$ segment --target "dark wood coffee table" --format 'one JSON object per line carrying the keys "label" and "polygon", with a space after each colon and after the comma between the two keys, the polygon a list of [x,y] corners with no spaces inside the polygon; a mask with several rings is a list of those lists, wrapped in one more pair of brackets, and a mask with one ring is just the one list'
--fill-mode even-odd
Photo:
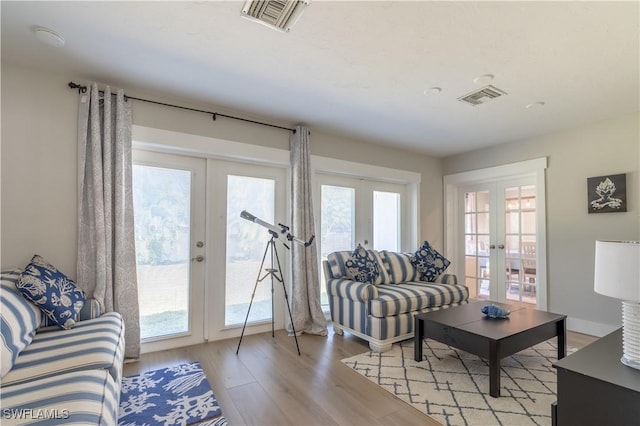
{"label": "dark wood coffee table", "polygon": [[[414,360],[422,362],[422,339],[429,338],[489,360],[490,368],[490,396],[500,397],[500,360],[515,353],[557,336],[558,340],[558,360],[566,356],[566,316],[489,301],[471,301],[469,304],[415,315],[415,338]],[[486,317],[481,311],[481,307],[492,303],[512,311],[507,319],[494,319]]]}

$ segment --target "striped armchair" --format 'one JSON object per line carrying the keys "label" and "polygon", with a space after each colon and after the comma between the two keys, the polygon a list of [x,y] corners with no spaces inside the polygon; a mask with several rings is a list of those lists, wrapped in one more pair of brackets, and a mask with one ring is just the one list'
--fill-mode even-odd
{"label": "striped armchair", "polygon": [[329,254],[323,265],[332,323],[335,333],[340,334],[346,331],[368,341],[371,349],[376,352],[383,352],[390,349],[393,343],[413,337],[414,314],[441,309],[468,303],[469,292],[466,286],[458,283],[456,275],[443,273],[433,282],[421,281],[417,270],[410,261],[411,253],[401,253],[369,250],[379,264],[380,275],[374,284],[355,281],[347,278],[345,263],[351,255],[351,251],[342,251]]}
{"label": "striped armchair", "polygon": [[1,272],[0,317],[2,337],[1,347],[2,363],[0,386],[0,424],[5,425],[37,423],[39,419],[44,424],[80,424],[117,425],[118,408],[124,353],[124,325],[121,317],[116,311],[100,315],[99,304],[94,300],[88,300],[80,314],[74,327],[68,330],[49,325],[38,308],[23,297],[17,290],[15,285],[22,271],[18,269]]}

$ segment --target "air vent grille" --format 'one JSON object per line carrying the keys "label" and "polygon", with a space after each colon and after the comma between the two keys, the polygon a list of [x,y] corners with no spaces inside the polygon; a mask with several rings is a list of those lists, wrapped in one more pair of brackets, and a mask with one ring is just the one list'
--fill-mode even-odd
{"label": "air vent grille", "polygon": [[487,102],[491,100],[507,94],[506,92],[491,85],[487,86],[458,98],[459,101],[467,103],[473,106],[476,106]]}
{"label": "air vent grille", "polygon": [[301,15],[304,9],[309,3],[310,0],[247,0],[242,10],[242,15],[247,18],[258,22],[278,30],[286,32],[290,31]]}

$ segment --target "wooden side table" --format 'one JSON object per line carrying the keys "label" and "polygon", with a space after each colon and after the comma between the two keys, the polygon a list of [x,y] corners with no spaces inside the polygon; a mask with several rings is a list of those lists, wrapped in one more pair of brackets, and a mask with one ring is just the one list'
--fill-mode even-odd
{"label": "wooden side table", "polygon": [[564,426],[577,425],[581,426],[598,425],[635,426],[640,425],[640,370],[634,369],[621,363],[622,349],[622,331],[619,329],[557,362],[553,365],[557,370],[557,402],[552,408],[553,425]]}

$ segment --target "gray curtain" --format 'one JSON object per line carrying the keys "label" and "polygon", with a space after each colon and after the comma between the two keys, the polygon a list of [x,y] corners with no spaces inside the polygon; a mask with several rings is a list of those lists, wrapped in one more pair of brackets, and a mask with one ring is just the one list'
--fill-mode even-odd
{"label": "gray curtain", "polygon": [[107,86],[102,97],[95,83],[90,86],[89,96],[80,96],[78,124],[78,235],[77,278],[78,283],[88,296],[97,299],[105,312],[116,311],[123,316],[125,327],[125,357],[138,359],[140,352],[139,311],[135,254],[132,186],[131,127],[132,123],[130,106],[120,88],[114,96]]}
{"label": "gray curtain", "polygon": [[[321,308],[320,289],[318,274],[318,261],[316,240],[308,247],[295,243],[291,243],[292,261],[291,306],[293,323],[298,334],[305,333],[320,335],[327,335],[326,320]],[[302,126],[296,126],[296,132],[291,134],[290,141],[291,185],[292,201],[292,224],[291,229],[294,236],[302,240],[308,240],[315,232],[315,223],[313,209],[310,161],[309,132],[307,128]],[[287,323],[287,330],[289,334],[293,332],[291,324]]]}

